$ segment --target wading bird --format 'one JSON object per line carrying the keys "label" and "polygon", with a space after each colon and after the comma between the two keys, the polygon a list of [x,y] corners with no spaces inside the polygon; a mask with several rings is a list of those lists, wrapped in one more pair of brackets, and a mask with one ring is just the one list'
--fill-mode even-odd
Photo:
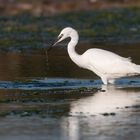
{"label": "wading bird", "polygon": [[103,83],[106,85],[109,83],[113,84],[116,78],[125,77],[129,76],[138,75],[140,74],[140,65],[135,65],[137,64],[132,63],[130,58],[125,58],[118,55],[112,52],[105,50],[96,48],[90,49],[89,49],[81,55],[76,52],[75,49],[76,46],[78,42],[79,38],[78,32],[74,29],[70,27],[65,27],[60,33],[58,37],[58,40],[53,46],[60,42],[61,41],[69,37],[71,38],[70,42],[68,44],[67,48],[69,56],[72,60],[75,63],[80,67],[87,69],[93,72],[101,78]]}

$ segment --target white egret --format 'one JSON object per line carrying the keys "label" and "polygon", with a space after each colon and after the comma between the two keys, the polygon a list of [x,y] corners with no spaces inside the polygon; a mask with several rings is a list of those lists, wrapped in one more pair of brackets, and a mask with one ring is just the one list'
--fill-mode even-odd
{"label": "white egret", "polygon": [[73,62],[77,64],[78,66],[92,71],[93,72],[101,78],[103,83],[107,85],[108,83],[112,83],[113,84],[116,78],[124,77],[128,76],[139,75],[140,73],[140,65],[135,65],[137,64],[132,63],[130,58],[125,58],[118,55],[112,52],[105,50],[96,48],[90,49],[89,49],[81,55],[76,52],[75,50],[75,46],[77,45],[79,38],[78,32],[74,29],[70,27],[65,27],[60,33],[58,37],[58,41],[53,45],[55,45],[61,41],[69,37],[71,38],[70,42],[69,42],[67,47],[68,53]]}

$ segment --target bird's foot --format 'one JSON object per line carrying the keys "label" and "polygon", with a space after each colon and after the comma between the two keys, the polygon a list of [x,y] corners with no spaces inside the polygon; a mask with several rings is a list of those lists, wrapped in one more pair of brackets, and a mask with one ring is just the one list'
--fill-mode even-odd
{"label": "bird's foot", "polygon": [[113,84],[115,83],[115,80],[114,79],[110,79],[109,81],[108,79],[108,83]]}

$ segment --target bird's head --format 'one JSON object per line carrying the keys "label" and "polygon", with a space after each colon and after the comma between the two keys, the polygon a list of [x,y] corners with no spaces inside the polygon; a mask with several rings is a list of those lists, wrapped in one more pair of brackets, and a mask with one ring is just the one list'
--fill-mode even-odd
{"label": "bird's head", "polygon": [[57,40],[53,45],[48,48],[48,51],[52,49],[51,48],[63,40],[70,37],[71,38],[76,38],[78,41],[78,34],[76,30],[70,27],[67,27],[63,29],[60,33],[57,38]]}
{"label": "bird's head", "polygon": [[63,29],[60,33],[57,38],[57,40],[54,44],[53,46],[65,39],[71,37],[71,33],[72,33],[74,29],[70,27],[67,27]]}

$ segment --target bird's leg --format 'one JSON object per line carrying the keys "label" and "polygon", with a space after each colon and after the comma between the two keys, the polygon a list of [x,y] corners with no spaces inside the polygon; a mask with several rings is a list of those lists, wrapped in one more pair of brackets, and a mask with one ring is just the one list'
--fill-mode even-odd
{"label": "bird's leg", "polygon": [[108,83],[108,81],[106,77],[101,77],[103,84],[107,85]]}
{"label": "bird's leg", "polygon": [[109,81],[107,81],[111,84],[114,84],[115,82],[115,80],[113,79],[109,79]]}

